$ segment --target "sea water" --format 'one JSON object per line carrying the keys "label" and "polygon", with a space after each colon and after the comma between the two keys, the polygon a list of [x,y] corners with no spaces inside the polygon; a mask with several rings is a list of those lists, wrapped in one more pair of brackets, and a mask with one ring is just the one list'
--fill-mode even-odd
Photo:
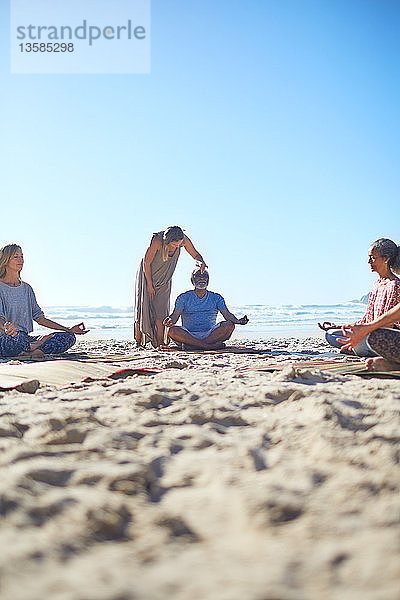
{"label": "sea water", "polygon": [[[310,336],[320,336],[322,332],[317,326],[317,322],[330,321],[341,325],[355,322],[364,315],[366,307],[364,302],[352,301],[347,303],[326,305],[249,305],[233,306],[229,308],[237,317],[248,316],[250,322],[245,326],[236,326],[234,337],[242,339],[246,338],[256,340],[267,339],[273,337],[295,337],[302,338]],[[44,309],[47,317],[67,326],[71,326],[82,321],[90,331],[85,339],[110,339],[133,340],[133,307],[87,306],[51,306]],[[44,332],[42,327],[40,333]],[[36,328],[35,333],[39,332]]]}

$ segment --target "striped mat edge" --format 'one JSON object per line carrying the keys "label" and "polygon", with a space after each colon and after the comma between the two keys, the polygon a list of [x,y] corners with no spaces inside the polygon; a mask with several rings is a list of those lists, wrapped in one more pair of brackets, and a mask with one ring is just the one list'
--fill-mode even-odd
{"label": "striped mat edge", "polygon": [[363,367],[363,361],[353,360],[355,361],[336,361],[316,360],[314,361],[304,361],[282,362],[274,364],[256,365],[242,368],[241,371],[253,370],[271,372],[281,370],[288,366],[300,369],[314,369],[344,375],[350,374],[368,378],[387,378],[400,379],[400,371],[369,371]]}

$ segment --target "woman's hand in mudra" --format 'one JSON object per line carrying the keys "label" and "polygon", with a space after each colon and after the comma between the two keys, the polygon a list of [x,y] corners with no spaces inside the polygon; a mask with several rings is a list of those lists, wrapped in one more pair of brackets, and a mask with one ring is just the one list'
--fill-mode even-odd
{"label": "woman's hand in mudra", "polygon": [[343,348],[347,350],[353,350],[371,331],[368,324],[350,324],[342,326],[343,337],[337,340],[343,343]]}
{"label": "woman's hand in mudra", "polygon": [[318,324],[319,328],[325,331],[329,331],[331,329],[339,329],[342,327],[331,322],[326,321],[321,324],[319,321]]}
{"label": "woman's hand in mudra", "polygon": [[76,325],[75,325],[69,329],[69,332],[73,333],[76,335],[83,335],[87,333],[88,333],[89,330],[86,330],[83,322],[80,323]]}
{"label": "woman's hand in mudra", "polygon": [[18,335],[18,331],[15,327],[11,322],[6,322],[4,325],[4,330],[6,334],[12,337],[16,337]]}

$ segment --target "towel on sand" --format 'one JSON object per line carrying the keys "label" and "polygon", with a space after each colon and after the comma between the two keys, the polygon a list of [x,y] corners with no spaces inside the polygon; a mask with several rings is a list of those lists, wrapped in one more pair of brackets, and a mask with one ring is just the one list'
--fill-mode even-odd
{"label": "towel on sand", "polygon": [[341,360],[331,360],[315,359],[317,360],[297,361],[285,361],[277,363],[267,362],[269,363],[258,363],[248,367],[244,367],[242,371],[253,370],[272,372],[277,371],[289,366],[300,369],[313,369],[331,372],[342,375],[356,375],[368,378],[368,377],[389,378],[400,379],[400,371],[370,371],[364,368],[364,361],[359,359]]}
{"label": "towel on sand", "polygon": [[30,391],[26,388],[35,388],[34,383],[27,387],[27,382],[38,381],[35,392],[40,383],[57,386],[80,382],[89,379],[120,378],[135,375],[146,374],[151,375],[161,372],[161,369],[135,368],[122,368],[114,365],[98,364],[69,360],[61,360],[30,363],[14,364],[0,364],[0,390],[15,389],[21,389],[21,391]]}

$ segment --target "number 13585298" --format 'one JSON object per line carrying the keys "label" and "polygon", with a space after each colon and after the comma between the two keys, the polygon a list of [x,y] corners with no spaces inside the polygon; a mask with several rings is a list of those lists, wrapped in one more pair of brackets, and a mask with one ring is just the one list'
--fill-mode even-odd
{"label": "number 13585298", "polygon": [[43,43],[31,43],[27,42],[19,44],[20,50],[22,52],[52,52],[56,53],[63,52],[61,53],[70,52],[74,52],[74,43]]}

